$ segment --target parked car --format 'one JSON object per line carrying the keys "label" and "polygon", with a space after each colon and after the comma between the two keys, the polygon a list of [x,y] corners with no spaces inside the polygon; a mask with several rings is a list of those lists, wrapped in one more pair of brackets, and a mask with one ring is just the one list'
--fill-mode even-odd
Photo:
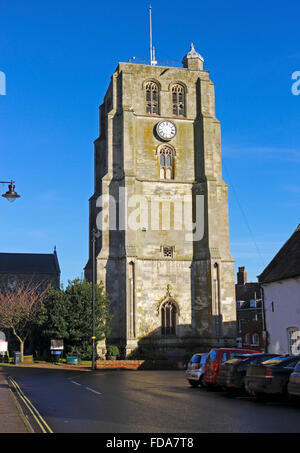
{"label": "parked car", "polygon": [[198,385],[203,386],[203,380],[204,370],[206,359],[208,355],[207,353],[197,353],[192,356],[192,357],[187,366],[186,377],[188,381],[192,387],[197,387]]}
{"label": "parked car", "polygon": [[240,355],[246,353],[252,354],[253,353],[257,353],[261,352],[247,349],[229,348],[213,348],[209,353],[206,362],[205,366],[204,379],[204,383],[210,386],[212,385],[216,385],[217,381],[217,378],[219,370],[219,366],[226,361],[231,359],[237,355]]}
{"label": "parked car", "polygon": [[245,390],[245,380],[246,372],[248,365],[257,364],[272,358],[279,355],[278,354],[264,353],[256,353],[252,354],[237,354],[234,358],[227,361],[220,365],[219,372],[217,378],[217,385],[219,386],[228,388],[232,390],[237,390],[241,391]]}
{"label": "parked car", "polygon": [[272,394],[274,395],[287,394],[287,387],[290,375],[293,372],[296,365],[300,359],[300,356],[279,356],[263,362],[260,364],[249,365],[247,369],[245,380],[245,388],[248,393],[254,396],[261,397]]}
{"label": "parked car", "polygon": [[288,385],[288,394],[292,396],[293,397],[300,397],[300,361],[299,361],[293,371],[290,375]]}

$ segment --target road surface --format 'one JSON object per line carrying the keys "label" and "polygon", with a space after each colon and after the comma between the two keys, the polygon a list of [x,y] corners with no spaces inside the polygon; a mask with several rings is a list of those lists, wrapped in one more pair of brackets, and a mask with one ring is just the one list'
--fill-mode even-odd
{"label": "road surface", "polygon": [[14,367],[9,370],[9,374],[19,386],[23,393],[33,404],[54,433],[263,433],[300,432],[300,404],[280,401],[258,402],[253,398],[245,396],[234,397],[223,392],[197,388],[191,388],[187,382],[183,371],[142,371],[116,370],[88,372]]}

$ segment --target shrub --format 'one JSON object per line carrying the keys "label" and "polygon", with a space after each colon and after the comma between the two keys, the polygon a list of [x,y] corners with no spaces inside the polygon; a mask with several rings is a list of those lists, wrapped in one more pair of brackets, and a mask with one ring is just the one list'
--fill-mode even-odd
{"label": "shrub", "polygon": [[110,345],[108,349],[108,355],[111,356],[119,356],[119,348],[115,345]]}

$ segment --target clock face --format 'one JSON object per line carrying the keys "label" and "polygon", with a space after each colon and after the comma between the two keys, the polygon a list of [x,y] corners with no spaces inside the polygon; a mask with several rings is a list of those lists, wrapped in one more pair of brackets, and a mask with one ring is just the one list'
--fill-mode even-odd
{"label": "clock face", "polygon": [[161,121],[161,122],[157,124],[156,130],[160,138],[167,140],[173,138],[176,134],[176,128],[175,124],[170,121]]}

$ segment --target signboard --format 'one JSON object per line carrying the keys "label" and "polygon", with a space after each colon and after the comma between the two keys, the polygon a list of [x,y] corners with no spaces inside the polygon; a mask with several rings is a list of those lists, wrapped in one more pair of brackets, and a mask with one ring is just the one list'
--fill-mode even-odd
{"label": "signboard", "polygon": [[64,341],[62,340],[52,339],[51,342],[50,348],[51,352],[53,350],[62,350],[60,351],[64,350]]}
{"label": "signboard", "polygon": [[7,352],[8,350],[8,342],[1,340],[0,341],[0,352]]}

